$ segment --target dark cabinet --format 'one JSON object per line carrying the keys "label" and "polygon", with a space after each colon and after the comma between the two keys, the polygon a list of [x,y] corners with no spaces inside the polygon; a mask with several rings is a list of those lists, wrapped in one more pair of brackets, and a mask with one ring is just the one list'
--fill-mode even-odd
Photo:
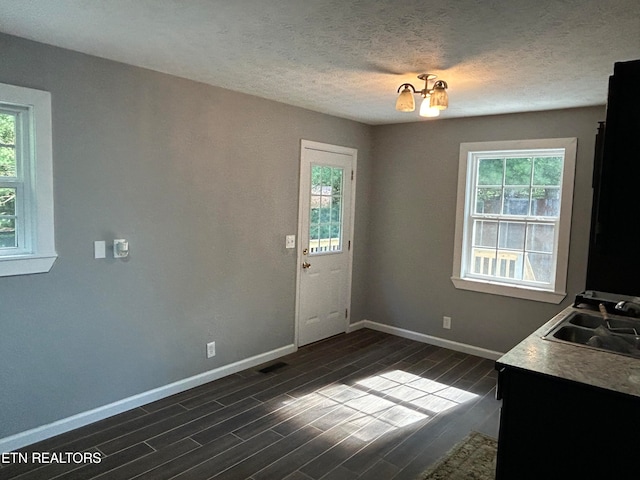
{"label": "dark cabinet", "polygon": [[640,432],[640,398],[579,383],[503,365],[496,363],[499,372],[498,393],[502,400],[496,480],[556,479],[638,479],[639,475],[637,437]]}
{"label": "dark cabinet", "polygon": [[594,195],[586,289],[636,296],[640,296],[640,256],[638,249],[640,242],[640,60],[615,63],[613,74],[610,78],[605,127],[601,126],[597,139],[594,167]]}

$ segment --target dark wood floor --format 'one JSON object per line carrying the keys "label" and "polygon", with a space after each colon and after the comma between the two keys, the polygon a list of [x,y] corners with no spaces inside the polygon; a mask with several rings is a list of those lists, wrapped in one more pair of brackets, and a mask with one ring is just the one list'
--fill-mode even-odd
{"label": "dark wood floor", "polygon": [[496,375],[492,361],[365,329],[300,348],[298,352],[266,365],[241,372],[38,443],[20,451],[27,452],[100,452],[101,463],[60,464],[11,463],[0,468],[0,479],[180,479],[326,480],[335,479],[413,479],[473,430],[497,437],[500,401],[495,400]]}

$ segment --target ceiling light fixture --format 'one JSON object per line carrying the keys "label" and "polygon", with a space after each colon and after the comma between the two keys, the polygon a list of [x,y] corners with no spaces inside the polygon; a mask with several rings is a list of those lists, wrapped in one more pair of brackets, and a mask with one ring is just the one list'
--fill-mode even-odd
{"label": "ceiling light fixture", "polygon": [[425,85],[423,89],[419,91],[411,84],[407,83],[401,84],[397,91],[399,94],[396,103],[396,110],[403,112],[411,112],[415,110],[415,105],[414,94],[420,94],[423,98],[419,113],[422,117],[437,117],[441,110],[448,108],[448,97],[446,90],[448,87],[447,83],[443,80],[434,81],[430,89],[429,86],[429,81],[434,80],[437,76],[433,74],[424,73],[417,76],[417,78],[425,81]]}

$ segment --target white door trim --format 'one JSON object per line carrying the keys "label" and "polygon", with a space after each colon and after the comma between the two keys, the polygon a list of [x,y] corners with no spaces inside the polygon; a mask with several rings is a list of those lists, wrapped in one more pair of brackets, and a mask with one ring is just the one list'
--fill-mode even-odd
{"label": "white door trim", "polygon": [[351,213],[349,221],[349,238],[345,239],[349,247],[347,252],[348,256],[347,299],[348,311],[345,320],[344,331],[347,332],[351,316],[351,304],[352,274],[354,243],[355,207],[356,190],[357,168],[357,149],[301,139],[300,160],[298,208],[297,253],[296,274],[296,296],[295,307],[294,338],[295,346],[299,347],[299,329],[301,297],[301,288],[300,288],[303,258],[301,242],[303,237],[303,227],[302,220],[304,217],[302,196],[309,193],[302,190],[302,164],[306,150],[316,150],[349,155],[352,157],[352,172],[350,205],[349,206]]}

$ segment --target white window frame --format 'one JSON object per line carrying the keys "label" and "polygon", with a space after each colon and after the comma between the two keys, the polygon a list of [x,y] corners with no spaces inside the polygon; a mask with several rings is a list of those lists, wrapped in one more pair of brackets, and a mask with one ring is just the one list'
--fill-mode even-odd
{"label": "white window frame", "polygon": [[21,135],[16,140],[16,147],[22,149],[18,159],[20,172],[14,183],[23,197],[17,199],[16,208],[20,216],[18,220],[19,235],[17,248],[0,248],[0,276],[9,276],[48,272],[57,258],[55,245],[53,191],[51,97],[49,92],[0,83],[0,106],[8,110],[15,109],[21,111]]}
{"label": "white window frame", "polygon": [[[574,182],[577,147],[577,138],[543,139],[461,143],[460,148],[453,271],[451,279],[456,288],[466,290],[558,304],[566,297],[566,288]],[[522,150],[564,150],[564,161],[561,188],[561,202],[555,248],[556,263],[554,280],[548,289],[520,282],[504,282],[497,279],[480,278],[467,274],[466,259],[471,248],[471,217],[470,213],[473,206],[475,179],[475,167],[478,156],[490,153],[501,155]]]}

